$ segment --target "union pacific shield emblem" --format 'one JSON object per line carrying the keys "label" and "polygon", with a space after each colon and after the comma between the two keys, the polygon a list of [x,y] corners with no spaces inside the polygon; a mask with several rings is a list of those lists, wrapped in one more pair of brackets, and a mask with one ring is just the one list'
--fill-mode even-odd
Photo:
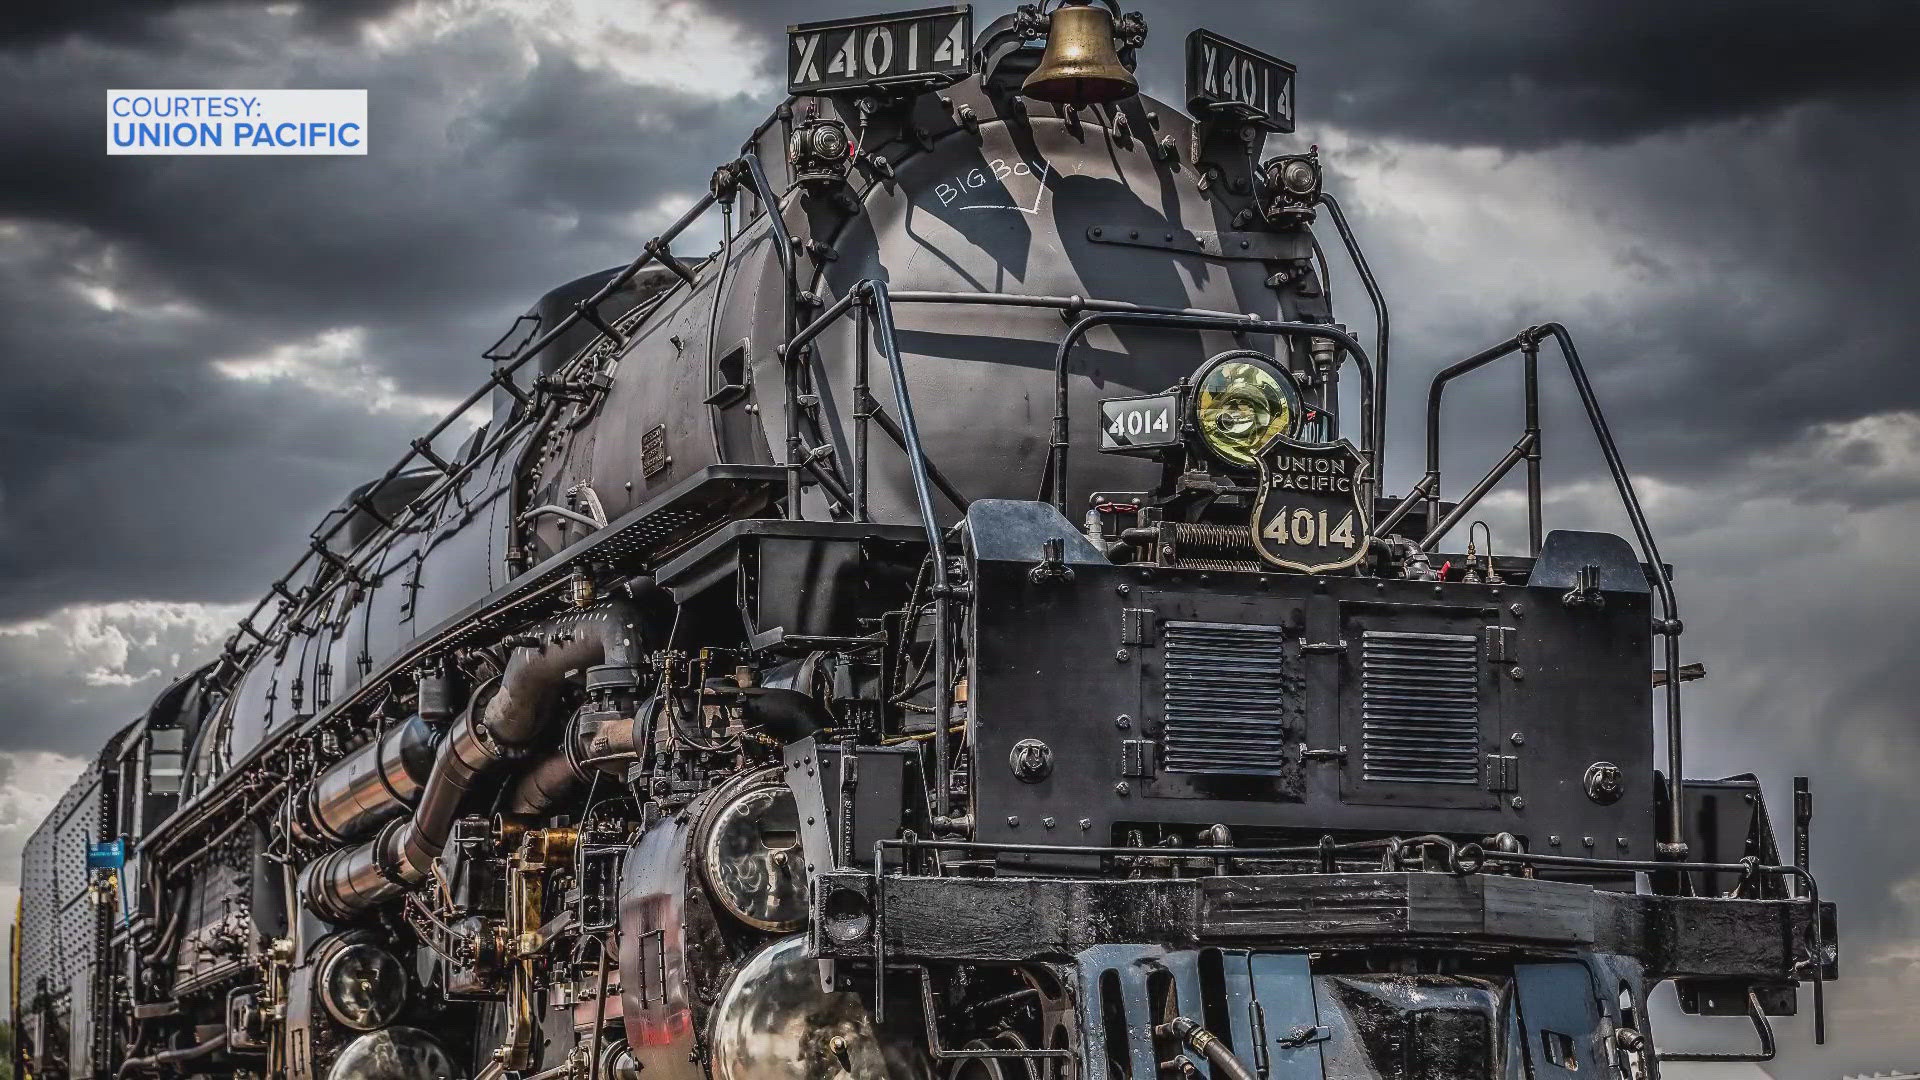
{"label": "union pacific shield emblem", "polygon": [[1354,446],[1345,440],[1330,444],[1302,444],[1282,436],[1274,439],[1258,454],[1259,484],[1252,520],[1253,543],[1261,558],[1276,567],[1306,573],[1322,573],[1354,566],[1368,553],[1372,522],[1360,496],[1365,486],[1366,463]]}

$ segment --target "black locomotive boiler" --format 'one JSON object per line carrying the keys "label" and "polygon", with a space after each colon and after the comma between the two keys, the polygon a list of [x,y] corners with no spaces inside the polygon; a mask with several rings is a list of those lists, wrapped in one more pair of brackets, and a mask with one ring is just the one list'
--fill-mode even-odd
{"label": "black locomotive boiler", "polygon": [[[1685,1048],[1656,1049],[1648,995],[1670,980],[1688,1011],[1752,1020],[1759,1057],[1774,1047],[1768,1022],[1837,973],[1833,917],[1805,866],[1809,798],[1797,792],[1786,856],[1753,778],[1684,778],[1676,596],[1569,333],[1535,325],[1442,371],[1429,386],[1424,470],[1404,496],[1381,490],[1389,364],[1386,308],[1311,149],[1267,150],[1294,130],[1291,65],[1205,30],[1187,40],[1186,110],[1138,94],[1132,67],[1149,28],[1111,4],[1057,0],[974,26],[967,6],[792,27],[790,96],[713,175],[710,192],[629,265],[552,291],[488,351],[490,420],[455,450],[451,416],[337,508],[209,666],[185,674],[110,743],[28,845],[13,972],[21,1072],[41,1080],[186,1076],[305,1080],[629,1080],[919,1077],[1268,1080],[1654,1077]],[[1539,391],[1564,377],[1577,393],[1629,514],[1632,538],[1543,526]],[[1437,435],[1448,385],[1478,372],[1512,372],[1523,391],[1515,444],[1478,482],[1443,488]],[[1487,492],[1519,468],[1530,506],[1523,552],[1449,546]],[[1334,321],[1326,253],[1353,261],[1373,303],[1367,344]],[[725,242],[698,260],[673,249],[683,229],[717,215]]]}

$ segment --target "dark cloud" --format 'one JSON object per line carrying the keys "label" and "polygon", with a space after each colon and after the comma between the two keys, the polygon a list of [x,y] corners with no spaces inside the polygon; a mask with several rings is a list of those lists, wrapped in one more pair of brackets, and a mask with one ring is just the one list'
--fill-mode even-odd
{"label": "dark cloud", "polygon": [[[0,10],[0,48],[23,48],[68,38],[83,38],[150,47],[180,38],[172,17],[188,8],[245,14],[266,6],[261,0],[74,0],[64,3],[21,3]],[[388,13],[409,0],[316,0],[296,7],[303,26],[322,35],[351,33],[367,20]]]}
{"label": "dark cloud", "polygon": [[1785,0],[1593,3],[1518,5],[1486,0],[1411,3],[1249,5],[1227,22],[1226,31],[1243,30],[1301,63],[1303,107],[1336,122],[1391,134],[1464,143],[1532,147],[1572,142],[1615,142],[1694,123],[1752,116],[1802,101],[1915,86],[1920,76],[1909,56],[1920,35],[1920,8],[1862,0],[1810,6]]}
{"label": "dark cloud", "polygon": [[[296,14],[195,8],[177,14],[165,49],[73,37],[0,54],[0,158],[13,163],[0,190],[0,219],[18,222],[0,258],[0,452],[1,620],[68,602],[125,596],[228,598],[262,587],[291,556],[290,541],[351,486],[384,468],[429,420],[416,402],[464,395],[485,373],[478,354],[536,295],[584,272],[625,261],[732,144],[763,106],[743,99],[635,87],[558,49],[518,39],[512,24],[478,17],[455,36],[427,35],[388,49],[309,36],[282,40]],[[102,157],[101,86],[230,84],[367,86],[374,104],[376,151],[365,158],[258,159]],[[210,365],[301,352],[345,332],[361,351],[343,377],[389,380],[406,402],[381,416],[294,379],[238,382]]]}

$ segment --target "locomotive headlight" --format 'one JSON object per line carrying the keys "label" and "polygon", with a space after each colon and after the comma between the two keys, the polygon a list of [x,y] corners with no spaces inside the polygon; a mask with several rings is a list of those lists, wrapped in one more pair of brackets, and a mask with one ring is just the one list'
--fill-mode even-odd
{"label": "locomotive headlight", "polygon": [[1322,179],[1321,167],[1315,154],[1278,157],[1267,162],[1264,168],[1267,185],[1295,203],[1309,204],[1314,201],[1320,190]]}
{"label": "locomotive headlight", "polygon": [[1286,163],[1281,170],[1282,183],[1288,191],[1296,195],[1310,194],[1318,184],[1318,170],[1308,161],[1296,159]]}
{"label": "locomotive headlight", "polygon": [[815,128],[813,132],[813,153],[825,161],[835,161],[847,155],[849,148],[845,131],[835,126],[822,125]]}
{"label": "locomotive headlight", "polygon": [[1302,414],[1300,394],[1291,376],[1260,353],[1236,350],[1211,359],[1196,380],[1193,398],[1193,420],[1207,448],[1223,462],[1237,467],[1253,467],[1257,451],[1278,434],[1292,434]]}

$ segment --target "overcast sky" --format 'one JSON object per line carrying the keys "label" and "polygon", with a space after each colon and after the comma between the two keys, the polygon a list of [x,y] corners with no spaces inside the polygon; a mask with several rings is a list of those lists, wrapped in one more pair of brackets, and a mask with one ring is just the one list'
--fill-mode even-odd
{"label": "overcast sky", "polygon": [[[779,97],[784,24],[886,5],[709,0],[198,3],[99,0],[7,5],[0,17],[0,884],[16,880],[18,845],[90,750],[185,664],[218,645],[236,614],[291,560],[316,517],[486,373],[478,353],[548,286],[627,259],[702,188],[713,167]],[[1816,869],[1841,908],[1847,979],[1833,994],[1835,1046],[1790,1053],[1781,1077],[1920,1066],[1920,818],[1919,641],[1920,369],[1914,364],[1920,5],[1639,0],[1564,3],[1142,0],[1152,30],[1141,71],[1147,88],[1177,100],[1181,39],[1201,23],[1298,62],[1299,134],[1269,145],[1318,143],[1394,306],[1393,488],[1406,485],[1425,374],[1532,321],[1560,318],[1580,339],[1682,589],[1688,655],[1711,673],[1687,690],[1693,775],[1760,771],[1783,823],[1791,774],[1811,774],[1817,799]],[[368,88],[371,153],[363,158],[104,157],[106,88]],[[1572,525],[1617,523],[1565,383],[1550,381],[1552,520]],[[1511,385],[1464,389],[1448,431],[1455,493],[1516,435]],[[1503,549],[1516,545],[1511,494],[1489,507]],[[1336,282],[1346,322],[1368,327],[1358,287]],[[1011,5],[976,4],[980,25]]]}

